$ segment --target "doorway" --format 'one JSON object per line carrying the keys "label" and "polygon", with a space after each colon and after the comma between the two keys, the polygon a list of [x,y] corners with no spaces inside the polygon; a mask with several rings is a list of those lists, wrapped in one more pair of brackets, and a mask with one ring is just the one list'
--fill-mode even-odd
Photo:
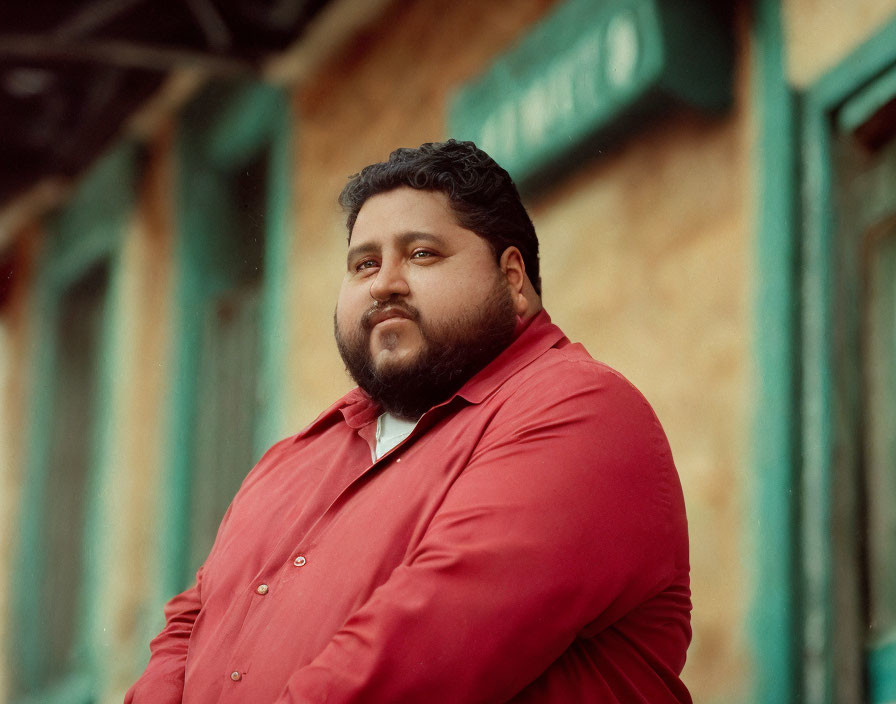
{"label": "doorway", "polygon": [[802,101],[803,262],[802,279],[802,457],[800,538],[804,693],[806,701],[864,701],[880,704],[896,703],[896,503],[896,25],[890,25],[811,88]]}

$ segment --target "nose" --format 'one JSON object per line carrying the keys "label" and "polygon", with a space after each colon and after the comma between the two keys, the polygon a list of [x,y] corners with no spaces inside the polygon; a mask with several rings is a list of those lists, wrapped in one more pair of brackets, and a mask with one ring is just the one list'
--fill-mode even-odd
{"label": "nose", "polygon": [[371,283],[370,292],[371,297],[377,301],[385,301],[394,296],[407,296],[409,293],[409,286],[403,273],[400,266],[383,262]]}

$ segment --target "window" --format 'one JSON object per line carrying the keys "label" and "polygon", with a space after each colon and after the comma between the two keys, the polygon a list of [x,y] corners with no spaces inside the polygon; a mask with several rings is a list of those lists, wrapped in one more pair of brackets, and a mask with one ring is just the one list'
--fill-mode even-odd
{"label": "window", "polygon": [[289,193],[288,110],[281,90],[262,84],[212,83],[184,111],[179,142],[178,216],[179,224],[176,370],[172,411],[170,473],[166,486],[166,533],[159,542],[163,561],[167,568],[162,589],[166,598],[188,586],[211,546],[220,521],[240,483],[265,449],[277,438],[284,344],[279,335],[285,285],[286,209]]}
{"label": "window", "polygon": [[[835,513],[835,530],[851,530],[856,537],[835,559],[837,567],[855,570],[854,599],[858,629],[858,649],[866,651],[864,666],[869,697],[872,702],[896,702],[896,600],[896,479],[896,426],[894,422],[896,407],[896,343],[894,256],[896,247],[896,64],[887,76],[878,77],[844,103],[838,110],[837,133],[833,140],[834,188],[837,194],[836,245],[840,250],[835,281],[841,294],[834,299],[835,323],[842,331],[835,359],[840,384],[836,384],[837,408],[844,419],[836,421],[839,446],[834,476],[855,484],[854,492],[845,487],[839,493],[850,503],[843,509],[857,513],[852,527],[848,517]],[[848,576],[838,579],[847,594]]]}
{"label": "window", "polygon": [[[864,347],[865,394],[864,405],[865,428],[863,453],[865,501],[867,508],[864,527],[867,535],[866,564],[867,604],[867,665],[872,702],[896,702],[896,571],[896,422],[896,281],[896,220],[891,216],[878,233],[872,244],[869,259]],[[891,173],[896,173],[896,159],[890,155]]]}
{"label": "window", "polygon": [[805,699],[809,701],[867,701],[878,704],[896,701],[896,500],[896,433],[893,421],[896,402],[896,118],[896,27],[893,23],[810,89],[803,101],[804,210],[803,399],[801,536]]}
{"label": "window", "polygon": [[34,557],[40,562],[36,587],[40,590],[41,618],[46,637],[37,674],[40,681],[49,682],[62,678],[77,654],[78,618],[83,612],[80,602],[83,596],[80,589],[83,570],[88,481],[91,466],[95,459],[97,406],[99,402],[98,373],[108,281],[108,265],[103,261],[63,290],[56,325],[54,398],[48,434],[49,458],[44,489],[41,551]]}
{"label": "window", "polygon": [[218,206],[229,213],[215,233],[214,254],[208,253],[214,264],[214,283],[210,283],[197,311],[200,332],[197,377],[197,408],[189,511],[190,523],[190,543],[189,572],[194,572],[206,557],[226,509],[244,477],[255,461],[254,432],[259,416],[260,309],[264,278],[264,260],[267,157],[263,150],[252,161],[229,173],[220,174],[224,200]]}
{"label": "window", "polygon": [[115,411],[109,406],[114,373],[109,364],[115,337],[110,310],[116,299],[117,252],[127,214],[132,206],[136,150],[126,143],[99,161],[82,181],[70,202],[49,227],[46,254],[39,263],[34,288],[35,300],[31,318],[33,363],[29,381],[31,408],[27,423],[26,458],[17,569],[11,576],[15,611],[13,625],[18,638],[12,669],[13,702],[87,704],[95,699],[94,687],[103,664],[95,659],[93,617],[101,607],[96,586],[105,566],[95,519],[100,494],[94,489],[108,467],[104,455],[108,420]]}

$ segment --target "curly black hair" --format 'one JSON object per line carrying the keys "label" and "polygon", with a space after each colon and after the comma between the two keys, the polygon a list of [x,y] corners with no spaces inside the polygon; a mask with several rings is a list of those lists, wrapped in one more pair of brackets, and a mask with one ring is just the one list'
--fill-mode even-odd
{"label": "curly black hair", "polygon": [[498,262],[506,247],[515,246],[520,250],[527,274],[537,294],[541,295],[537,236],[531,220],[522,203],[516,187],[508,173],[472,142],[450,139],[442,143],[424,143],[418,148],[398,148],[390,154],[388,161],[371,164],[351,177],[339,197],[339,202],[347,215],[347,226],[349,242],[360,209],[369,197],[403,186],[445,193],[461,226],[474,232],[489,243]]}

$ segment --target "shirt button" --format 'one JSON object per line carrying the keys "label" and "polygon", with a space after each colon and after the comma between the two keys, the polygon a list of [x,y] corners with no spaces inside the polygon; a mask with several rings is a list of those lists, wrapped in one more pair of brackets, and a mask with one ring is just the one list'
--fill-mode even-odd
{"label": "shirt button", "polygon": [[[261,595],[264,595],[268,593],[269,589],[268,585],[264,584],[262,584],[257,587],[256,592]],[[239,673],[235,673],[233,674],[237,674]]]}
{"label": "shirt button", "polygon": [[235,671],[230,674],[230,676],[231,680],[236,681],[234,682],[241,680],[241,674],[239,671]]}
{"label": "shirt button", "polygon": [[300,555],[294,561],[294,565],[298,567],[304,566],[306,563],[306,559],[305,557]]}

